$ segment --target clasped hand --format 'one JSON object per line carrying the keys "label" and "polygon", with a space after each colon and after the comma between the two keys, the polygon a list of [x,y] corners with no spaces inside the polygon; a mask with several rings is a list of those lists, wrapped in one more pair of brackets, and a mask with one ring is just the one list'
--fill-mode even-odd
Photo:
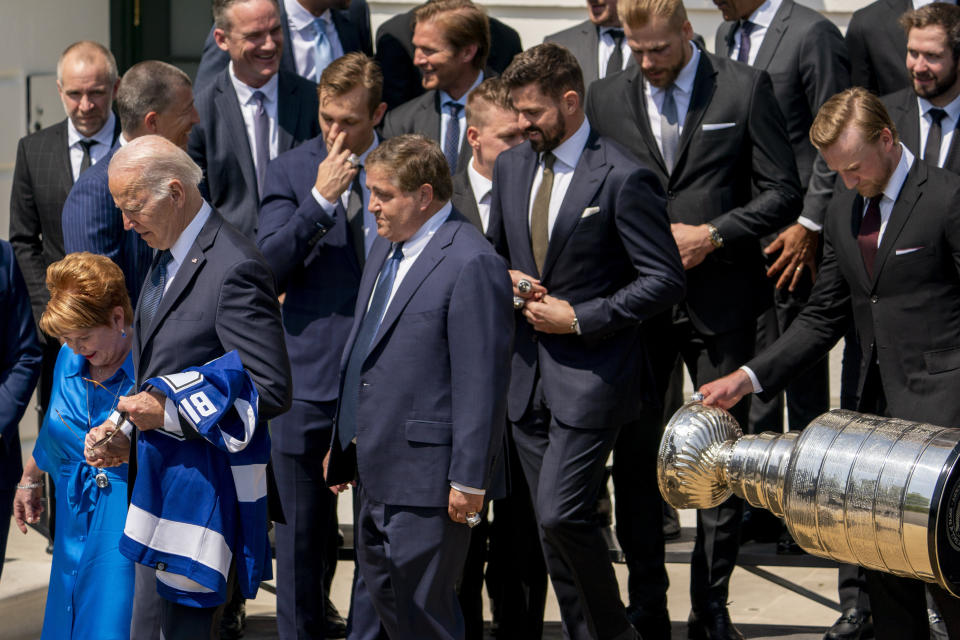
{"label": "clasped hand", "polygon": [[[522,313],[529,324],[537,331],[545,333],[560,334],[573,333],[572,325],[576,317],[574,309],[567,301],[547,295],[547,289],[535,278],[517,270],[510,270],[514,290],[513,295],[522,298],[526,301]],[[529,282],[531,286],[529,291],[521,293],[517,284],[522,280]]]}

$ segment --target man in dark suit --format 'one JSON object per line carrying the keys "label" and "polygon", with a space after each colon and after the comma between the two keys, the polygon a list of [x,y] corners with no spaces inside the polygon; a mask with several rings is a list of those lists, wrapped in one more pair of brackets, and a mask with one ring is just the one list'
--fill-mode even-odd
{"label": "man in dark suit", "polygon": [[467,164],[471,154],[469,145],[465,143],[465,107],[468,93],[484,79],[484,70],[490,48],[490,32],[487,15],[469,0],[434,0],[417,8],[414,13],[414,63],[420,70],[425,93],[388,112],[384,122],[383,133],[385,138],[411,133],[421,134],[438,142],[446,157],[452,175]]}
{"label": "man in dark suit", "polygon": [[[278,5],[284,43],[279,68],[317,83],[324,67],[342,54],[359,51],[372,55],[369,7],[366,0],[279,0]],[[217,45],[213,26],[206,40],[196,76],[196,86],[205,87],[215,81],[217,75],[227,67],[231,57]]]}
{"label": "man in dark suit", "polygon": [[108,168],[110,159],[123,145],[140,136],[154,134],[163,136],[184,149],[190,130],[198,120],[189,76],[171,64],[158,61],[144,61],[133,66],[123,76],[117,96],[116,105],[122,127],[121,137],[104,158],[78,179],[64,203],[62,218],[64,248],[67,253],[84,251],[107,256],[122,268],[131,302],[135,305],[153,257],[153,251],[135,231],[125,228],[122,216],[108,188]]}
{"label": "man in dark suit", "polygon": [[341,396],[325,478],[336,491],[355,479],[359,496],[355,523],[358,571],[353,600],[371,602],[375,616],[353,615],[354,633],[367,638],[357,627],[381,624],[393,640],[421,640],[462,637],[463,621],[454,589],[469,545],[469,523],[478,518],[501,453],[513,323],[509,277],[505,264],[481,234],[449,205],[452,184],[441,148],[423,136],[403,136],[383,142],[366,160],[367,182],[379,232],[364,269],[352,329],[341,363]]}
{"label": "man in dark suit", "polygon": [[[681,1],[620,0],[619,9],[626,36],[638,65],[613,77],[596,81],[588,97],[587,114],[600,132],[615,136],[655,172],[666,192],[671,227],[687,273],[687,295],[683,305],[647,324],[647,335],[658,393],[665,393],[669,373],[681,355],[694,381],[708,380],[729,371],[754,351],[756,318],[771,302],[769,285],[763,274],[759,239],[797,219],[801,200],[795,161],[768,74],[697,49],[690,43],[693,33]],[[698,534],[691,565],[691,637],[740,638],[726,610],[729,578],[736,560],[742,505],[736,498],[714,509],[698,511]],[[660,520],[631,506],[629,493],[617,525],[630,569],[630,601],[637,611],[665,614],[665,580]],[[656,470],[636,463],[637,456],[654,465],[657,440],[653,435],[625,465],[615,460],[615,485],[634,486]],[[662,424],[658,411],[648,417],[645,430],[658,433]],[[746,404],[738,417],[746,424]]]}
{"label": "man in dark suit", "polygon": [[365,205],[370,201],[363,168],[367,155],[379,145],[375,130],[387,107],[381,100],[382,77],[375,61],[361,53],[350,53],[330,63],[321,76],[319,121],[323,134],[283,154],[269,165],[260,216],[258,244],[277,279],[280,292],[284,294],[282,306],[285,338],[290,352],[293,381],[292,409],[271,423],[273,460],[286,521],[276,528],[277,586],[277,624],[280,638],[324,638],[327,576],[333,576],[323,550],[336,533],[336,499],[323,484],[322,458],[329,446],[338,393],[339,363],[352,323],[364,260],[376,236],[376,221]]}
{"label": "man in dark suit", "polygon": [[[61,214],[64,202],[76,178],[108,153],[119,133],[120,123],[111,110],[119,81],[115,59],[108,49],[95,42],[82,41],[68,47],[57,62],[57,85],[67,118],[60,122],[19,140],[11,190],[9,236],[29,292],[35,320],[39,320],[49,298],[45,283],[47,266],[64,256]],[[53,368],[60,343],[41,334],[44,352],[38,410],[41,423],[51,388]]]}
{"label": "man in dark suit", "polygon": [[850,20],[846,33],[846,41],[850,57],[852,85],[864,87],[876,94],[881,96],[898,91],[910,85],[910,78],[904,67],[904,60],[906,56],[906,37],[898,22],[900,16],[914,6],[910,0],[876,0],[865,7],[854,12]]}
{"label": "man in dark suit", "polygon": [[[235,349],[258,393],[259,429],[267,427],[265,421],[286,411],[290,401],[290,374],[273,275],[256,247],[204,201],[197,186],[202,172],[181,149],[161,136],[138,137],[116,153],[110,163],[109,185],[128,226],[134,229],[158,252],[135,314],[133,355],[138,387],[147,379],[201,365]],[[157,582],[175,586],[185,598],[205,593],[203,586],[184,576],[171,575],[163,568],[137,564],[131,636],[138,638],[194,639],[210,637],[218,607],[189,606],[158,596]],[[170,399],[154,389],[120,398],[117,409],[128,416],[123,435],[118,435],[103,449],[86,451],[92,464],[102,464],[104,459],[125,457],[130,451],[130,422],[141,431],[162,429],[183,447],[199,455],[211,445],[187,425]],[[88,434],[86,446],[117,427],[109,421]],[[222,569],[225,580],[231,564],[243,561],[239,550]],[[154,483],[156,476],[140,472],[136,482]],[[128,528],[124,535],[135,538],[137,532]],[[135,494],[146,488],[134,487]],[[149,486],[158,493],[162,487]]]}
{"label": "man in dark suit", "polygon": [[[572,638],[633,638],[637,636],[626,615],[596,512],[597,497],[606,478],[604,466],[620,431],[635,428],[641,402],[650,391],[646,382],[647,360],[640,337],[640,323],[683,299],[684,279],[681,262],[670,234],[662,194],[655,176],[619,147],[599,135],[585,118],[582,103],[584,88],[579,64],[567,49],[547,42],[518,55],[502,77],[529,141],[501,154],[495,165],[491,218],[501,220],[502,229],[495,241],[512,268],[515,295],[526,299],[517,326],[508,413],[522,466],[532,497],[545,559],[559,601],[566,633]],[[651,496],[657,492],[648,485],[635,487],[638,495]],[[669,618],[650,623],[669,629]]]}
{"label": "man in dark suit", "polygon": [[204,171],[205,183],[212,205],[246,237],[255,238],[260,197],[268,162],[279,154],[318,134],[317,111],[318,102],[314,84],[295,74],[279,69],[283,43],[282,28],[275,0],[215,0],[213,6],[215,25],[214,34],[219,48],[229,54],[232,63],[195,97],[201,122],[192,129],[188,146],[189,153]]}
{"label": "man in dark suit", "polygon": [[[412,40],[416,8],[404,13],[393,16],[379,26],[376,36],[376,58],[383,70],[385,79],[384,98],[390,110],[423,94],[425,89],[421,83],[421,73],[414,62],[415,52]],[[517,31],[494,17],[489,17],[490,33],[490,51],[486,65],[495,72],[500,73],[507,67],[515,55],[522,51],[521,39]]]}
{"label": "man in dark suit", "polygon": [[588,88],[596,79],[614,74],[634,63],[624,36],[617,10],[617,0],[587,0],[589,14],[587,20],[574,26],[546,37],[544,41],[557,43],[569,49],[579,62],[584,76],[584,83]]}
{"label": "man in dark suit", "polygon": [[[4,400],[0,405],[0,575],[2,571],[15,490],[34,491],[33,483],[41,483],[41,478],[21,478],[23,470],[18,426],[32,395],[40,373],[42,353],[31,311],[30,298],[11,246],[7,242],[0,240],[0,305],[3,311],[0,321],[0,395]],[[19,520],[22,516],[18,515],[18,525],[24,527]],[[27,480],[26,484],[18,484],[23,480]]]}
{"label": "man in dark suit", "polygon": [[[797,372],[826,354],[852,323],[860,337],[861,361],[858,383],[859,411],[941,425],[957,425],[960,420],[960,404],[956,391],[959,381],[951,360],[960,352],[957,342],[960,305],[960,182],[954,174],[926,165],[899,142],[896,130],[880,100],[862,88],[853,88],[836,96],[823,105],[811,129],[811,139],[845,184],[831,201],[824,230],[824,259],[810,301],[782,338],[735,372],[700,388],[706,404],[730,407],[747,394],[771,395],[781,389]],[[927,637],[929,631],[923,582],[867,570],[877,640]],[[952,636],[960,622],[960,602],[938,587],[929,585]]]}

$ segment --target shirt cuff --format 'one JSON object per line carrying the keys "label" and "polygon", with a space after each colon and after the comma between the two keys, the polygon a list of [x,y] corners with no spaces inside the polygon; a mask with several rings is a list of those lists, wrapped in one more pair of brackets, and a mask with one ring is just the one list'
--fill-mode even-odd
{"label": "shirt cuff", "polygon": [[164,404],[164,430],[182,437],[184,436],[180,423],[178,410],[176,405],[171,398],[167,397]]}
{"label": "shirt cuff", "polygon": [[818,233],[822,231],[822,225],[816,223],[810,219],[804,216],[799,216],[797,219],[797,223],[809,230]]}
{"label": "shirt cuff", "polygon": [[748,376],[751,382],[753,389],[753,393],[761,393],[763,389],[755,373],[748,367],[745,365],[740,367],[740,370],[744,371]]}
{"label": "shirt cuff", "polygon": [[485,490],[469,487],[456,482],[451,481],[450,486],[455,489],[462,493],[476,495],[485,495]]}
{"label": "shirt cuff", "polygon": [[334,211],[336,207],[336,203],[332,203],[322,196],[316,188],[317,187],[311,187],[311,192],[315,200],[328,215],[333,215]]}
{"label": "shirt cuff", "polygon": [[[120,430],[126,437],[130,438],[133,430],[133,424],[128,420],[123,420],[119,412],[115,410],[107,419],[115,425],[120,425]],[[123,424],[120,424],[122,420]]]}

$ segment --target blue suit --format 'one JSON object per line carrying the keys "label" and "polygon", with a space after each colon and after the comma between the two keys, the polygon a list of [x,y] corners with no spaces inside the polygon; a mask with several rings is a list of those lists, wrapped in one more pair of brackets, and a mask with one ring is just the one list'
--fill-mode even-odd
{"label": "blue suit", "polygon": [[62,211],[62,225],[65,253],[86,251],[108,257],[120,267],[124,274],[132,306],[136,306],[140,291],[151,264],[153,251],[134,230],[125,230],[121,212],[116,206],[108,186],[108,166],[113,156],[120,147],[118,142],[107,155],[80,176],[70,191]]}
{"label": "blue suit", "polygon": [[[196,107],[201,121],[191,129],[188,145],[188,153],[204,171],[204,183],[210,204],[248,239],[255,240],[260,198],[253,156],[238,98],[227,68],[215,77],[214,81],[196,93]],[[315,84],[281,69],[278,80],[277,119],[278,155],[319,134],[318,112],[319,107]]]}
{"label": "blue suit", "polygon": [[22,475],[21,451],[18,427],[39,376],[42,352],[33,320],[28,292],[10,244],[0,239],[0,307],[5,311],[0,317],[0,572],[1,574],[15,487]]}
{"label": "blue suit", "polygon": [[339,362],[353,323],[354,310],[362,271],[343,206],[338,202],[334,215],[339,224],[335,224],[311,194],[319,165],[328,155],[321,135],[277,157],[268,167],[258,229],[258,245],[276,277],[279,291],[285,293],[282,311],[285,338],[290,356],[293,385],[291,410],[271,422],[273,461],[286,522],[276,527],[277,587],[277,618],[280,637],[324,637],[326,552],[336,529],[336,499],[323,483],[322,459],[330,441],[337,395]]}
{"label": "blue suit", "polygon": [[[334,433],[326,482],[336,484],[358,478],[359,506],[355,534],[359,572],[354,603],[370,601],[389,636],[395,640],[463,637],[463,622],[454,588],[467,552],[470,529],[449,519],[447,512],[451,482],[488,490],[501,452],[513,327],[511,285],[505,265],[479,231],[455,211],[438,228],[398,286],[363,362],[356,417],[356,442],[343,451]],[[353,328],[340,366],[342,380],[357,333],[391,243],[379,237],[371,249],[361,282]],[[354,624],[372,624],[353,616]]]}
{"label": "blue suit", "polygon": [[[685,283],[683,268],[669,226],[661,187],[655,176],[615,144],[591,130],[566,191],[550,235],[542,273],[537,268],[531,247],[529,213],[532,186],[540,159],[528,142],[500,154],[494,168],[491,219],[500,219],[502,228],[495,242],[512,267],[540,280],[550,295],[573,305],[581,335],[538,333],[522,316],[518,317],[508,410],[521,463],[532,494],[545,559],[562,611],[565,628],[571,638],[633,638],[595,513],[596,500],[605,477],[604,466],[621,428],[629,430],[642,411],[644,399],[653,399],[647,359],[641,336],[640,323],[682,299]],[[648,482],[636,488],[656,507],[645,513],[661,512],[651,464],[647,466]]]}

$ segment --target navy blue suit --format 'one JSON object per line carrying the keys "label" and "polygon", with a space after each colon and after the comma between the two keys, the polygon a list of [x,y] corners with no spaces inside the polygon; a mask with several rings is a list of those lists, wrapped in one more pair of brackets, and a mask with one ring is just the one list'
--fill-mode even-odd
{"label": "navy blue suit", "polygon": [[[204,171],[204,184],[211,204],[229,222],[251,240],[255,239],[260,199],[253,156],[236,92],[226,67],[213,81],[196,94],[196,107],[201,121],[191,129],[188,146],[188,153]],[[278,129],[278,155],[319,134],[318,112],[319,104],[314,84],[294,74],[280,70],[278,82],[277,125]]]}
{"label": "navy blue suit", "polygon": [[[582,335],[539,334],[521,315],[517,320],[508,413],[526,479],[531,491],[546,561],[570,638],[632,638],[617,584],[595,516],[595,505],[604,476],[604,465],[622,426],[639,418],[644,397],[653,396],[639,323],[682,299],[685,280],[680,258],[670,231],[661,187],[656,177],[615,144],[591,131],[552,228],[542,273],[537,268],[531,248],[529,206],[539,156],[527,142],[499,155],[494,170],[491,219],[501,219],[502,231],[494,242],[513,268],[540,279],[550,295],[573,305]],[[646,492],[659,509],[652,467]]]}
{"label": "navy blue suit", "polygon": [[279,291],[285,293],[282,311],[285,338],[290,356],[293,383],[291,411],[271,421],[273,461],[287,524],[277,524],[276,534],[278,630],[281,638],[324,637],[326,554],[318,551],[328,548],[328,537],[335,532],[336,498],[323,483],[322,460],[332,435],[332,420],[339,388],[338,377],[340,357],[351,330],[362,268],[356,253],[343,206],[338,203],[334,215],[339,224],[335,224],[311,194],[319,165],[328,155],[321,135],[277,157],[268,167],[258,229],[258,244],[277,279]]}
{"label": "navy blue suit", "polygon": [[0,307],[6,311],[0,316],[0,573],[2,573],[3,563],[15,488],[22,475],[21,451],[18,427],[39,376],[42,354],[31,312],[30,298],[10,244],[0,239]]}
{"label": "navy blue suit", "polygon": [[[359,50],[368,55],[373,55],[369,8],[366,0],[351,0],[349,10],[332,10],[333,23],[345,54]],[[212,27],[204,44],[202,55],[196,75],[195,86],[206,86],[215,81],[216,76],[229,65],[229,54],[218,47],[214,38],[214,27]],[[280,69],[293,74],[297,74],[291,41],[290,28],[285,9],[283,0],[279,0],[280,20],[282,24],[284,44],[281,56]]]}
{"label": "navy blue suit", "polygon": [[120,267],[124,274],[131,303],[135,307],[145,278],[149,270],[153,255],[153,251],[134,230],[125,230],[121,212],[116,206],[108,185],[108,166],[114,154],[120,147],[118,142],[107,155],[80,176],[69,193],[62,211],[62,225],[65,253],[86,251],[108,257]]}
{"label": "navy blue suit", "polygon": [[[330,485],[358,479],[359,511],[355,527],[359,574],[354,602],[370,602],[392,640],[463,637],[463,622],[454,587],[467,553],[470,529],[447,516],[450,482],[482,489],[490,488],[502,448],[513,324],[511,285],[506,266],[479,231],[454,210],[433,235],[399,285],[363,363],[356,418],[356,444],[342,451],[337,433],[332,439],[327,481]],[[379,237],[371,249],[361,282],[353,328],[340,366],[343,375],[377,277],[390,249],[390,243]],[[372,622],[354,617],[354,629]]]}

